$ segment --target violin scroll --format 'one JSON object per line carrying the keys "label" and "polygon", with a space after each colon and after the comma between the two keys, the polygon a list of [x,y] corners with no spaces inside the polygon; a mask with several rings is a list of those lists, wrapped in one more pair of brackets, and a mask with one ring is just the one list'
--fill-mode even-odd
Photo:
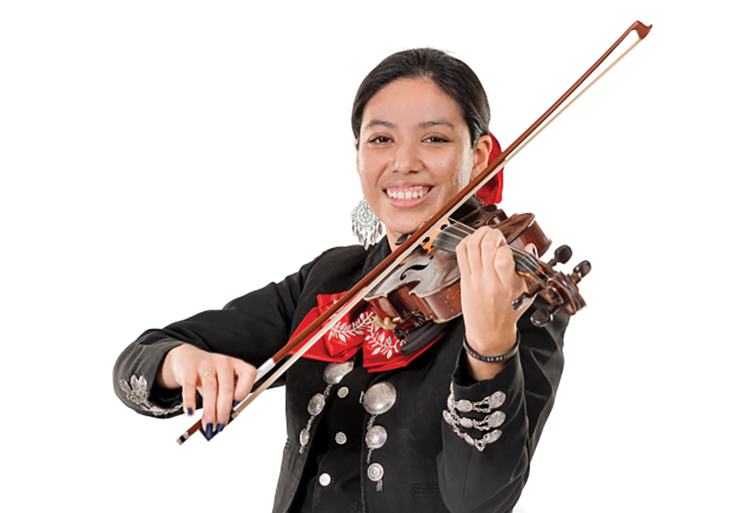
{"label": "violin scroll", "polygon": [[526,279],[529,290],[514,300],[513,307],[518,310],[529,303],[537,293],[549,302],[549,306],[540,308],[532,314],[531,319],[534,325],[543,326],[549,323],[553,318],[555,313],[561,310],[568,315],[573,315],[586,306],[585,302],[578,289],[577,284],[591,271],[591,265],[586,259],[574,267],[572,274],[566,274],[553,268],[559,263],[567,263],[572,256],[572,251],[569,246],[564,245],[557,248],[554,253],[554,257],[546,264],[538,260],[535,265],[524,259],[533,258],[529,255],[516,259],[516,268],[518,273]]}
{"label": "violin scroll", "polygon": [[572,256],[572,249],[566,245],[559,246],[546,264],[523,249],[533,243],[541,257],[552,244],[536,222],[534,214],[514,214],[510,217],[493,205],[476,208],[457,219],[446,220],[421,241],[420,247],[374,287],[364,299],[370,303],[380,318],[390,320],[398,327],[416,315],[437,323],[447,322],[461,315],[460,275],[455,254],[456,248],[462,239],[483,225],[500,230],[513,254],[517,271],[526,281],[528,290],[513,301],[513,308],[519,310],[531,302],[536,295],[544,297],[550,305],[532,314],[532,320],[538,327],[547,324],[559,310],[571,316],[587,305],[576,286],[590,271],[592,265],[584,260],[568,275],[554,269],[557,264],[568,262]]}

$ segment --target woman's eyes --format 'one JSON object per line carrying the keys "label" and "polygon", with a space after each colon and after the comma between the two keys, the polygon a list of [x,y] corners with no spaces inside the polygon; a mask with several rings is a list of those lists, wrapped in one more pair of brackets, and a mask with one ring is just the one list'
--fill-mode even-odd
{"label": "woman's eyes", "polygon": [[[370,138],[368,142],[375,144],[383,144],[393,142],[393,140],[390,136],[381,135]],[[446,138],[439,135],[432,135],[426,137],[422,139],[423,142],[432,143],[445,143],[450,141]]]}
{"label": "woman's eyes", "polygon": [[372,138],[368,141],[371,143],[381,144],[393,141],[390,137],[384,136],[377,136]]}

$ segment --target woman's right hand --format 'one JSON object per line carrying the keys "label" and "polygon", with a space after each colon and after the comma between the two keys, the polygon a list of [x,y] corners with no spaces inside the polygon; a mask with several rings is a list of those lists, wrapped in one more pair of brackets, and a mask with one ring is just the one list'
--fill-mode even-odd
{"label": "woman's right hand", "polygon": [[203,401],[203,409],[202,426],[208,438],[222,430],[228,421],[234,402],[243,400],[251,391],[257,372],[255,367],[239,359],[215,353],[207,352],[189,344],[184,344],[169,351],[157,375],[157,384],[168,389],[182,388],[183,406],[185,413],[190,416],[196,409],[196,390],[200,391]]}

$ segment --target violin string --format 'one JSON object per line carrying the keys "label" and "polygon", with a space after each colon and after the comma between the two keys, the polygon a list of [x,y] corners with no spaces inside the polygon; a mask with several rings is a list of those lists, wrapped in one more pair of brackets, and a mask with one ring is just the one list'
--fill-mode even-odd
{"label": "violin string", "polygon": [[[436,243],[439,239],[442,241],[447,239],[458,241],[440,249],[450,248],[454,252],[459,242],[468,235],[475,232],[474,229],[462,223],[454,223],[439,233],[436,239]],[[535,274],[540,271],[543,277],[549,278],[546,272],[530,254],[523,250],[516,248],[511,245],[507,245],[515,255],[521,259],[515,261],[521,270]],[[458,231],[465,234],[464,238],[451,232]]]}
{"label": "violin string", "polygon": [[[521,270],[535,274],[539,271],[543,276],[548,277],[544,270],[536,261],[530,254],[513,246],[509,245],[508,246],[515,256],[520,258],[515,262]],[[453,253],[458,244],[457,243],[444,247],[437,248],[448,251],[449,246]],[[449,234],[445,234],[449,237],[460,242],[464,238]]]}
{"label": "violin string", "polygon": [[[538,260],[527,252],[508,244],[508,246],[513,254],[521,259],[515,261],[521,270],[536,274],[538,273],[549,280],[550,277],[542,267],[538,265]],[[460,222],[455,222],[439,233],[436,239],[445,232],[445,236],[458,241],[458,242],[464,238],[450,232],[457,231],[467,236],[477,231],[471,227]],[[458,243],[454,243],[450,245],[454,253]]]}

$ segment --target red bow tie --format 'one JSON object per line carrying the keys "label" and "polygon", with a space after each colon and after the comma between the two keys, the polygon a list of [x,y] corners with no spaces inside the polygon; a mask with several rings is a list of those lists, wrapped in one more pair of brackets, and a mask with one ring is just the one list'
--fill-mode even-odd
{"label": "red bow tie", "polygon": [[[404,355],[401,349],[405,342],[397,337],[394,332],[376,325],[376,313],[369,304],[361,304],[354,308],[306,352],[302,357],[316,360],[339,363],[351,359],[359,349],[363,348],[363,365],[370,372],[379,372],[404,367],[420,355],[441,338],[442,334],[424,348],[410,355]],[[318,295],[318,306],[308,313],[294,332],[292,338],[308,326],[347,292],[330,295]],[[407,329],[421,325],[425,320],[418,319],[403,327]]]}

